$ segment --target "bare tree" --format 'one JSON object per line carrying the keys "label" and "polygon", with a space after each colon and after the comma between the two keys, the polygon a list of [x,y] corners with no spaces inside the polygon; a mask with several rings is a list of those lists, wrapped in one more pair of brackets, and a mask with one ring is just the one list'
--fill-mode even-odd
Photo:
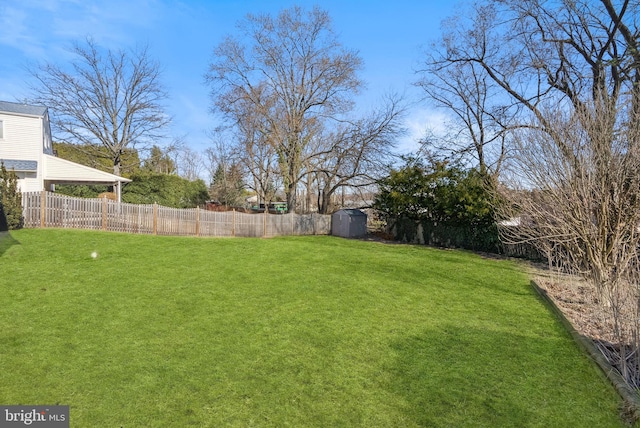
{"label": "bare tree", "polygon": [[212,199],[226,206],[238,206],[244,204],[242,198],[244,191],[244,179],[241,167],[238,160],[231,151],[231,147],[226,143],[219,133],[218,138],[215,142],[213,147],[209,147],[205,151],[206,162],[210,180],[209,192]]}
{"label": "bare tree", "polygon": [[221,138],[214,141],[213,147],[208,147],[204,152],[204,166],[208,174],[209,184],[213,183],[219,164],[227,164],[230,157],[228,147]]}
{"label": "bare tree", "polygon": [[640,3],[626,0],[614,1],[566,0],[550,3],[533,0],[506,0],[476,5],[476,16],[469,27],[452,29],[445,37],[446,61],[452,64],[470,64],[480,67],[505,96],[520,107],[520,115],[513,118],[520,129],[514,133],[516,167],[514,177],[517,188],[507,193],[520,219],[520,225],[501,228],[505,239],[514,242],[529,241],[563,266],[582,275],[596,287],[620,351],[619,368],[631,384],[640,386],[640,378],[636,372],[640,359],[638,251],[640,243],[640,134],[638,130],[640,121],[640,54],[638,50]]}
{"label": "bare tree", "polygon": [[637,370],[640,326],[640,266],[638,257],[640,245],[640,152],[637,147],[639,135],[633,133],[629,127],[617,128],[613,141],[603,147],[602,143],[610,138],[607,134],[593,141],[606,126],[607,117],[597,114],[592,106],[589,113],[556,110],[554,117],[547,121],[554,126],[556,138],[562,138],[563,144],[560,148],[547,133],[539,130],[521,131],[515,140],[515,175],[519,186],[512,186],[509,195],[511,210],[506,212],[520,221],[517,227],[505,226],[500,229],[506,242],[531,242],[546,256],[552,267],[587,278],[597,292],[596,297],[603,306],[601,324],[611,326],[611,334],[606,340],[617,344],[620,355],[618,368],[631,385],[640,390],[640,374]]}
{"label": "bare tree", "polygon": [[249,188],[255,191],[259,200],[267,206],[275,199],[277,191],[282,183],[278,168],[278,158],[275,147],[267,142],[269,133],[265,133],[264,117],[255,114],[245,116],[245,120],[240,123],[235,134],[237,145],[233,155],[244,171],[246,176],[251,177]]}
{"label": "bare tree", "polygon": [[[238,165],[246,178],[245,184],[247,188],[256,192],[259,200],[263,203],[268,204],[274,200],[277,190],[281,188],[282,183],[279,172],[277,150],[271,142],[270,125],[270,118],[262,114],[260,109],[250,100],[240,98],[235,104],[229,106],[237,120],[229,126],[218,127],[214,132],[216,140],[216,157],[223,155],[232,162]],[[261,96],[259,88],[254,88],[254,92],[257,97]],[[271,106],[268,100],[263,100],[262,105]],[[217,169],[217,165],[212,165],[212,174]]]}
{"label": "bare tree", "polygon": [[[481,66],[474,62],[462,62],[449,58],[446,49],[446,40],[431,44],[423,68],[418,71],[420,78],[415,84],[424,90],[425,98],[439,108],[443,109],[452,115],[453,119],[446,124],[447,134],[442,136],[427,136],[422,143],[427,151],[435,150],[464,161],[471,160],[481,173],[498,176],[507,155],[510,118],[517,114],[518,105],[501,95],[500,89]],[[446,21],[446,28],[455,28],[459,25],[460,15]]]}
{"label": "bare tree", "polygon": [[112,160],[114,174],[120,174],[121,159],[125,149],[148,144],[161,137],[160,132],[170,121],[161,104],[167,97],[160,80],[160,66],[152,60],[146,47],[131,52],[110,50],[105,53],[91,39],[87,39],[85,44],[75,44],[72,51],[76,57],[68,67],[47,63],[36,66],[30,71],[36,82],[32,89],[35,95],[29,102],[45,105],[51,109],[53,133],[61,140],[91,145],[98,143],[107,148]]}
{"label": "bare tree", "polygon": [[395,146],[395,140],[404,131],[399,122],[404,112],[399,96],[391,96],[384,107],[356,121],[342,122],[328,134],[320,137],[324,149],[319,149],[311,158],[313,163],[309,165],[307,174],[314,176],[318,190],[317,197],[318,213],[329,213],[332,196],[339,190],[350,188],[371,186],[378,179],[387,172],[394,156],[392,150]]}
{"label": "bare tree", "polygon": [[258,139],[251,139],[252,143],[269,144],[275,152],[279,171],[290,210],[294,210],[296,206],[296,192],[304,161],[301,156],[309,142],[313,140],[319,125],[325,118],[343,113],[351,107],[350,97],[362,86],[356,74],[363,63],[357,54],[342,47],[332,29],[328,13],[316,7],[306,13],[299,7],[283,10],[276,18],[266,15],[250,15],[240,24],[241,39],[229,37],[216,48],[206,78],[212,88],[213,105],[235,126],[245,120],[242,115],[248,111],[262,117],[261,126],[255,130],[262,134]]}
{"label": "bare tree", "polygon": [[178,150],[178,160],[177,167],[178,175],[188,180],[193,181],[199,179],[204,167],[203,159],[201,154],[190,147],[185,145]]}

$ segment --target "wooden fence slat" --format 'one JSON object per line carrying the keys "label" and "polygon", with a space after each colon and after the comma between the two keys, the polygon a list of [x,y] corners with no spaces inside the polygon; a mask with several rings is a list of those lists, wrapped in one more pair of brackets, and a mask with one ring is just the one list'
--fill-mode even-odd
{"label": "wooden fence slat", "polygon": [[41,224],[40,228],[44,228],[46,224],[46,192],[44,189],[41,194],[41,206],[40,210],[41,220],[40,224]]}
{"label": "wooden fence slat", "polygon": [[156,235],[157,235],[158,212],[158,206],[155,202],[153,205],[153,234]]}
{"label": "wooden fence slat", "polygon": [[195,232],[196,236],[200,237],[200,212],[199,208],[196,208],[196,217]]}
{"label": "wooden fence slat", "polygon": [[107,230],[107,198],[105,197],[106,198],[102,198],[102,230]]}

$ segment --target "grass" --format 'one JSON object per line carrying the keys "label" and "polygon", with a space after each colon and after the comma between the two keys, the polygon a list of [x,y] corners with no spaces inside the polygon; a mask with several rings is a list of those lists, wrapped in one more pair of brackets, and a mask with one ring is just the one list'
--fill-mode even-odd
{"label": "grass", "polygon": [[0,404],[69,404],[72,427],[305,426],[412,427],[416,426],[565,427],[622,426],[617,414],[618,396],[529,287],[527,277],[510,262],[484,259],[471,253],[320,237],[292,237],[268,239],[207,239],[143,236],[71,230],[23,230],[10,233],[0,244]]}

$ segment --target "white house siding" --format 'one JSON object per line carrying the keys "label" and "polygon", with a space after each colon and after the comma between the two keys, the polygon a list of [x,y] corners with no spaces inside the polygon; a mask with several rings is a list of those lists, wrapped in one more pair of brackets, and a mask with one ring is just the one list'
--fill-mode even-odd
{"label": "white house siding", "polygon": [[[43,167],[42,162],[43,142],[43,119],[40,117],[12,114],[0,113],[0,119],[3,123],[3,137],[0,141],[0,159],[15,160],[33,160],[37,161],[37,172],[29,172],[17,171],[18,179],[18,186],[22,192],[35,191],[39,191],[44,189],[44,184],[42,178]],[[50,130],[46,133],[50,134]]]}
{"label": "white house siding", "polygon": [[4,129],[3,138],[0,142],[0,159],[33,160],[39,160],[43,149],[43,139],[42,118],[0,113],[0,120],[2,120]]}
{"label": "white house siding", "polygon": [[16,172],[18,179],[18,187],[21,192],[28,192],[39,191],[43,190],[42,185],[42,180],[38,179],[35,172]]}

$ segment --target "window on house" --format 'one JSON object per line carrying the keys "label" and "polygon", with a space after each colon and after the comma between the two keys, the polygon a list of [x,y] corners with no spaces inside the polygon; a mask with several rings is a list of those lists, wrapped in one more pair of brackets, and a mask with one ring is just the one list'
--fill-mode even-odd
{"label": "window on house", "polygon": [[3,139],[4,137],[3,126],[3,122],[4,121],[0,120],[0,139]]}

